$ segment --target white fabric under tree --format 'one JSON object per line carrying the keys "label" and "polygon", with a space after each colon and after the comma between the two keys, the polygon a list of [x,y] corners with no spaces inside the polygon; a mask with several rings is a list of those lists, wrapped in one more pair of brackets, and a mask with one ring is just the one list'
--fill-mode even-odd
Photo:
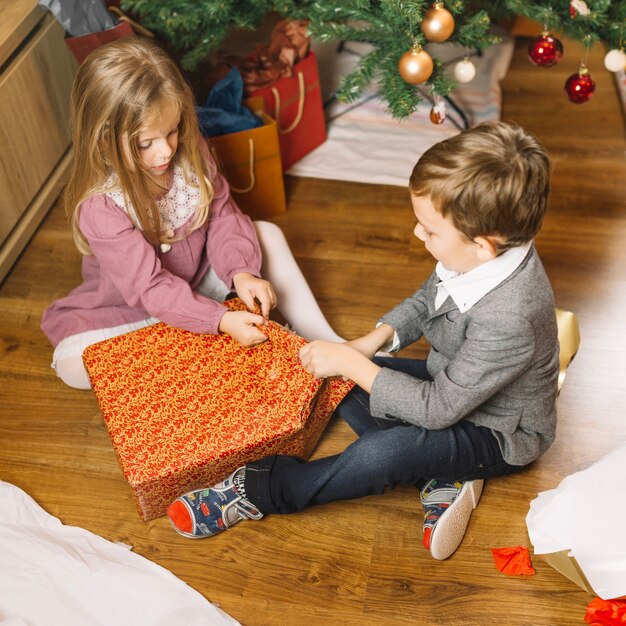
{"label": "white fabric under tree", "polygon": [[[377,96],[375,85],[370,85],[357,102],[347,104],[331,101],[326,108],[328,137],[325,143],[299,161],[287,172],[291,175],[379,184],[406,186],[414,164],[422,153],[437,142],[457,134],[461,130],[452,120],[462,123],[462,118],[447,104],[448,118],[442,125],[434,125],[429,118],[432,105],[428,98],[430,91],[424,88],[425,98],[415,113],[404,121],[394,120],[386,110],[386,103]],[[476,76],[470,83],[460,84],[451,97],[467,118],[469,125],[473,126],[483,121],[501,119],[501,95],[500,82],[506,74],[514,49],[514,38],[498,32],[503,41],[487,49],[482,56],[470,56],[477,70]],[[350,71],[370,48],[365,45],[347,42],[338,53],[338,44],[321,44],[315,41],[312,46],[318,58],[322,92],[325,103],[331,98],[341,77]],[[449,61],[449,71],[453,71],[454,65],[465,56],[467,49],[451,44],[430,44],[428,50],[445,62]]]}

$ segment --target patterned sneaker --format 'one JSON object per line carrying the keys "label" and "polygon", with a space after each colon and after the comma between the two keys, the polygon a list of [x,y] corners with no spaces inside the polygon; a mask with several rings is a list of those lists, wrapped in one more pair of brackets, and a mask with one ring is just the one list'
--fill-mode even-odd
{"label": "patterned sneaker", "polygon": [[245,468],[236,469],[228,478],[208,489],[202,489],[189,492],[178,498],[168,507],[167,514],[175,530],[180,534],[189,538],[201,538],[214,535],[229,528],[243,519],[261,519],[264,515],[246,499],[244,486]]}
{"label": "patterned sneaker", "polygon": [[484,481],[480,480],[461,482],[450,482],[434,480],[429,480],[420,493],[420,498],[424,508],[424,528],[423,543],[435,559],[442,560],[452,555],[460,545],[466,530],[472,511],[476,508],[482,492]]}

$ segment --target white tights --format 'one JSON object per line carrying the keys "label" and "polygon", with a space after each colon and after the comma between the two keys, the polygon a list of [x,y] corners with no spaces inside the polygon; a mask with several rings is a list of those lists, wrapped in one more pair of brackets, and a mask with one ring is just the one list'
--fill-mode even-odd
{"label": "white tights", "polygon": [[[279,312],[298,334],[309,340],[321,339],[340,342],[344,340],[335,333],[326,320],[306,280],[297,264],[281,229],[273,223],[261,221],[254,222],[262,251],[263,259],[261,275],[272,284],[276,292]],[[56,373],[68,386],[79,389],[90,389],[91,385],[83,364],[82,353],[55,360]],[[129,329],[122,329],[118,334],[127,333]]]}

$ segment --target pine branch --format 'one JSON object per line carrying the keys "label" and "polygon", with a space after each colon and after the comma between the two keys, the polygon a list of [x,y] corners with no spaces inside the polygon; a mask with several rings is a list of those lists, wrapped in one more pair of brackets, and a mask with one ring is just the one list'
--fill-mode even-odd
{"label": "pine branch", "polygon": [[442,63],[436,59],[435,62],[435,66],[434,77],[432,81],[432,92],[442,96],[447,96],[455,90],[457,86],[457,81],[448,73],[443,71]]}
{"label": "pine branch", "polygon": [[472,49],[483,50],[500,41],[499,38],[490,34],[491,21],[486,11],[481,10],[467,19],[456,31],[454,40],[465,47]]}
{"label": "pine branch", "polygon": [[343,102],[352,102],[358,99],[362,92],[374,79],[380,69],[380,65],[384,58],[384,52],[378,49],[364,55],[360,60],[356,69],[349,74],[343,77],[336,94],[338,99]]}
{"label": "pine branch", "polygon": [[[420,29],[420,25],[433,0],[282,0],[122,0],[122,8],[137,16],[143,24],[180,55],[182,67],[190,71],[195,70],[219,48],[232,29],[255,30],[269,11],[288,17],[309,20],[309,29],[313,36],[323,41],[354,41],[370,44],[374,50],[362,58],[355,70],[342,79],[337,96],[346,102],[354,101],[371,81],[378,81],[380,93],[387,103],[389,112],[396,118],[405,117],[415,110],[421,98],[418,90],[401,79],[398,70],[398,62],[401,56],[415,44],[426,46],[427,42]],[[500,40],[489,31],[495,19],[523,16],[544,25],[551,31],[562,34],[589,46],[600,40],[610,48],[617,48],[626,37],[626,0],[586,0],[591,14],[570,16],[568,0],[445,0],[445,6],[455,17],[455,29],[449,41],[474,50],[484,50]],[[451,93],[456,85],[439,60],[434,58],[434,72],[424,87],[442,96]]]}
{"label": "pine branch", "polygon": [[421,96],[415,86],[410,85],[403,80],[398,73],[396,65],[387,64],[382,70],[381,90],[385,97],[387,104],[387,110],[394,119],[404,119],[413,113],[421,100]]}

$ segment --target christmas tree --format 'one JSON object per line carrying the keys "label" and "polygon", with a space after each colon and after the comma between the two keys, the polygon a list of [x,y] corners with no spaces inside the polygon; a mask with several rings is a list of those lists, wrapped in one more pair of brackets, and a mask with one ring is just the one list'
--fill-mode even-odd
{"label": "christmas tree", "polygon": [[[257,29],[267,13],[274,12],[293,19],[308,19],[310,33],[321,41],[353,41],[371,44],[371,51],[363,56],[354,71],[343,77],[336,97],[345,102],[355,101],[369,83],[376,82],[391,115],[402,119],[414,111],[423,96],[416,84],[427,85],[435,96],[448,96],[455,88],[458,81],[472,80],[472,65],[458,65],[452,75],[436,56],[428,52],[429,41],[456,43],[469,52],[479,52],[499,41],[492,33],[492,24],[496,21],[522,16],[541,24],[547,33],[558,33],[581,42],[586,48],[601,40],[613,52],[622,51],[626,22],[626,2],[606,0],[553,0],[543,1],[509,0],[447,0],[443,3],[423,0],[122,0],[122,7],[136,16],[163,41],[180,55],[182,67],[190,72],[209,60],[233,29]],[[557,39],[556,58],[560,56]],[[538,57],[540,65],[549,65]]]}

